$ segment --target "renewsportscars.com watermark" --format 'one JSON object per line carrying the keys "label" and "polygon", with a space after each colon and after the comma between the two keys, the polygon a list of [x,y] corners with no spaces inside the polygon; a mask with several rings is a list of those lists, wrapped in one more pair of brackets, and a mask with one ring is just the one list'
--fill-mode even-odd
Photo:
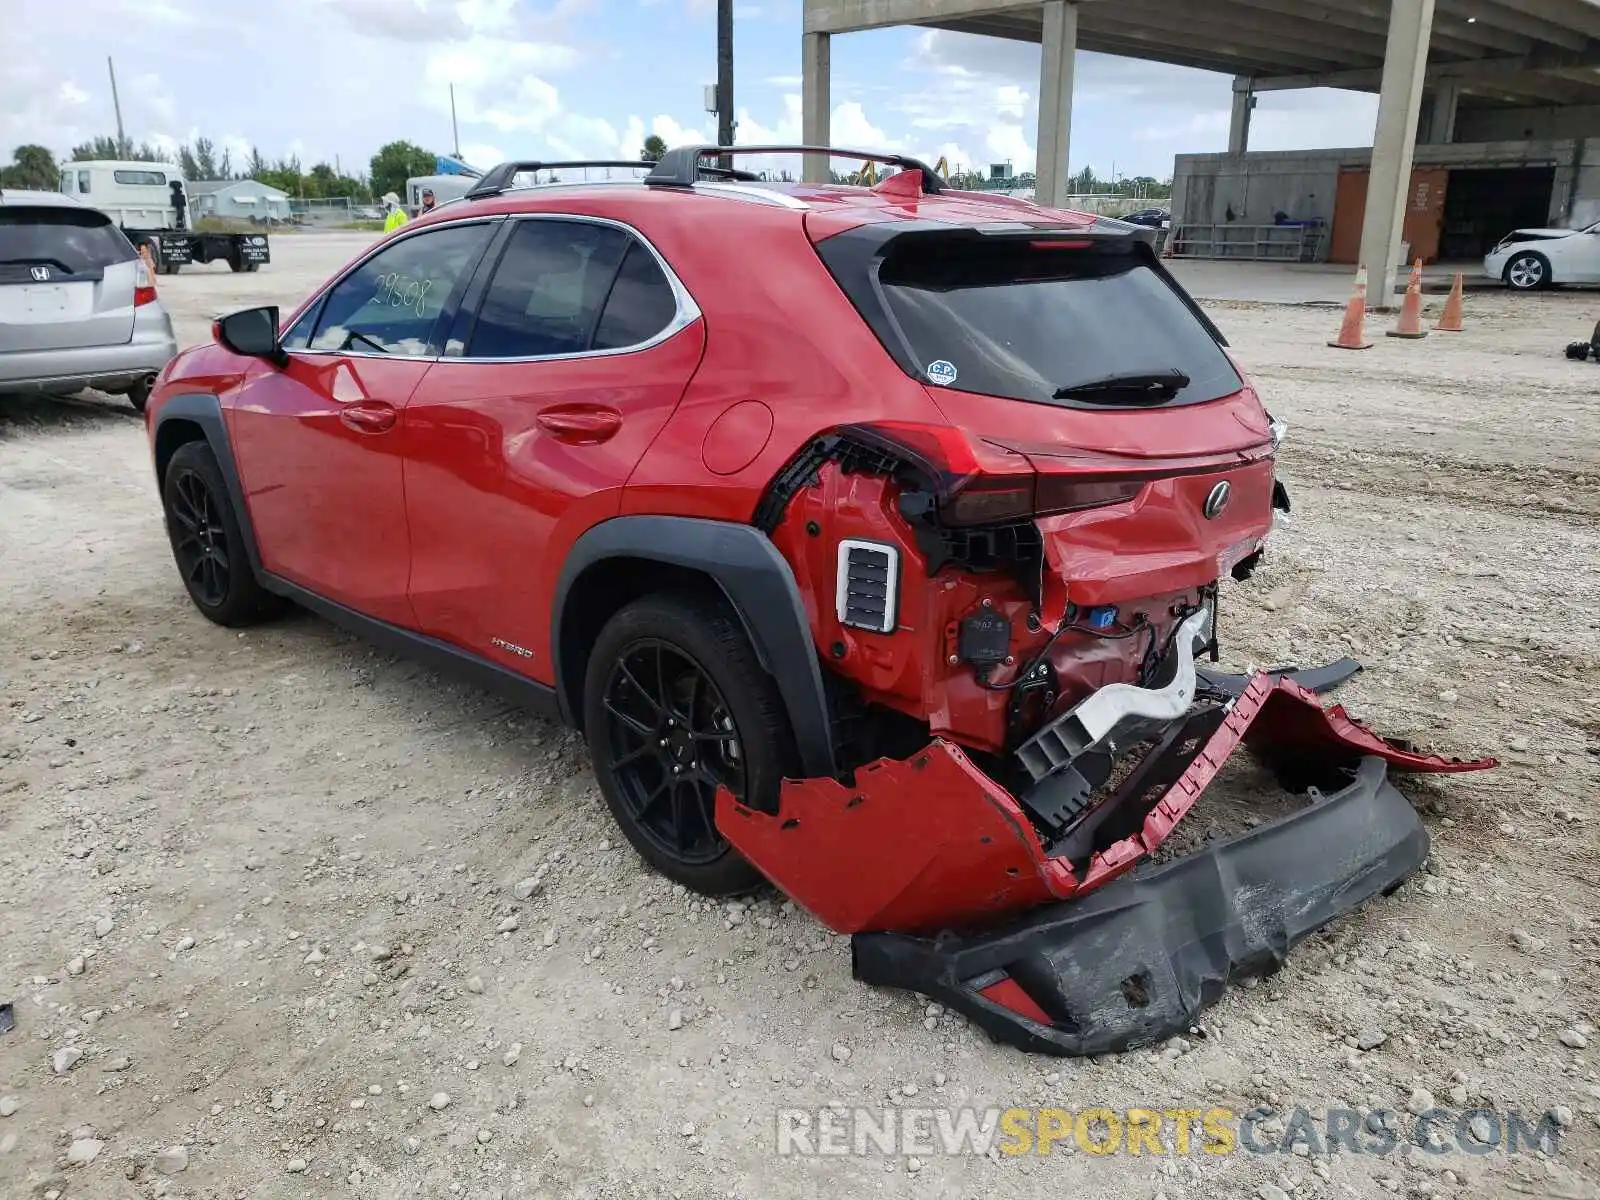
{"label": "renewsportscars.com watermark", "polygon": [[881,1108],[830,1106],[813,1109],[789,1108],[777,1111],[775,1135],[779,1156],[940,1156],[1040,1155],[1075,1151],[1093,1155],[1292,1154],[1319,1156],[1335,1153],[1389,1155],[1407,1145],[1433,1155],[1541,1152],[1550,1156],[1558,1152],[1562,1126],[1553,1111],[1531,1116],[1516,1110],[1433,1108],[1414,1117],[1390,1110],[1360,1111],[1335,1107],[1318,1110],[1296,1107],[1281,1114],[1262,1107],[1241,1112],[1230,1108],[970,1108],[897,1106]]}

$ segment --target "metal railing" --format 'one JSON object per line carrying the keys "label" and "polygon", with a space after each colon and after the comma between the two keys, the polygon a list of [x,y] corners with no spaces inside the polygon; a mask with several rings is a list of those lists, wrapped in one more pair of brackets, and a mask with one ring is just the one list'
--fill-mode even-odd
{"label": "metal railing", "polygon": [[1171,257],[1251,261],[1320,262],[1324,230],[1318,225],[1250,225],[1236,224],[1206,225],[1185,223],[1170,231]]}

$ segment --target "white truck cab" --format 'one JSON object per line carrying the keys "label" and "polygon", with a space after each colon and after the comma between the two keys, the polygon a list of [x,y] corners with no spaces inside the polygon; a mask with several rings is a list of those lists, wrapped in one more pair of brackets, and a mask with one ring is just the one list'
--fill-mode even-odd
{"label": "white truck cab", "polygon": [[148,230],[177,229],[176,213],[172,205],[172,181],[183,185],[187,201],[187,186],[183,184],[181,169],[176,164],[125,160],[100,160],[67,163],[62,167],[60,191],[109,215],[115,223],[126,228]]}

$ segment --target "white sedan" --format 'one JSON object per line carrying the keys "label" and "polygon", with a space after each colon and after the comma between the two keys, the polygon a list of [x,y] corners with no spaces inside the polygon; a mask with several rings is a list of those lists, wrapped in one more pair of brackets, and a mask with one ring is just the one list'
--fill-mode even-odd
{"label": "white sedan", "polygon": [[1600,283],[1600,221],[1582,229],[1533,228],[1516,230],[1506,235],[1484,258],[1484,271],[1492,278],[1501,278],[1512,290],[1529,291],[1556,284],[1579,283]]}

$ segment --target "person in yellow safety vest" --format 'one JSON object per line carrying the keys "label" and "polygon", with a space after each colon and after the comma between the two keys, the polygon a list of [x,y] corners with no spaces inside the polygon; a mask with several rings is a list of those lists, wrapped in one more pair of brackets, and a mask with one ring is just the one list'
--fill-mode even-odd
{"label": "person in yellow safety vest", "polygon": [[397,195],[392,191],[384,195],[383,200],[386,211],[386,217],[384,223],[384,233],[390,233],[399,228],[407,222],[407,215],[401,206]]}

